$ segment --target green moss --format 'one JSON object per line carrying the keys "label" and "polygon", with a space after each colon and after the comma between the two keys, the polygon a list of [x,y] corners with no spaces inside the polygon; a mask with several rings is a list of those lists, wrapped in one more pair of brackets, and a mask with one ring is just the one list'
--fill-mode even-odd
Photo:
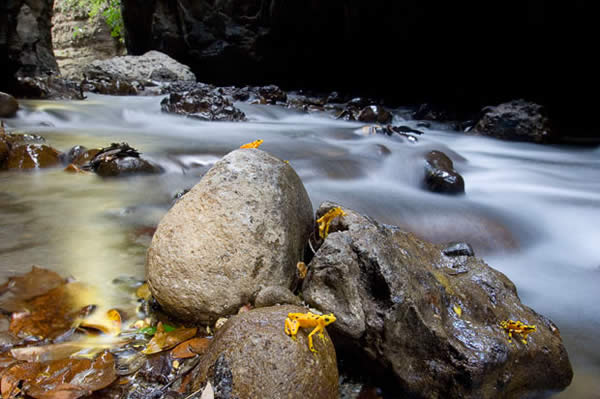
{"label": "green moss", "polygon": [[[111,36],[123,42],[124,25],[122,17],[120,0],[57,0],[58,6],[62,9],[68,11],[70,10],[87,12],[89,17],[93,18],[101,14],[107,24],[111,29]],[[74,31],[74,38],[76,38],[80,31]]]}

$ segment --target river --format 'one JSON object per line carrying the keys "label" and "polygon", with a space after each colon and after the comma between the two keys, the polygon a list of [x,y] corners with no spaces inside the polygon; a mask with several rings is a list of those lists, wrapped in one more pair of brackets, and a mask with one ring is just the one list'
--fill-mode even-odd
{"label": "river", "polygon": [[[509,142],[465,135],[439,126],[417,127],[416,121],[404,120],[398,110],[394,122],[423,130],[417,141],[365,133],[361,124],[336,120],[325,114],[306,114],[274,106],[239,104],[250,120],[244,123],[205,122],[161,113],[159,97],[117,97],[90,95],[86,102],[24,101],[17,117],[7,121],[9,127],[44,136],[50,145],[64,151],[75,145],[98,147],[125,141],[165,169],[165,174],[106,180],[93,175],[67,174],[61,168],[26,172],[1,172],[0,177],[0,279],[28,271],[33,263],[103,288],[108,303],[117,304],[125,298],[110,281],[121,276],[143,278],[145,254],[152,229],[169,207],[177,193],[194,185],[211,164],[228,152],[258,138],[265,140],[261,148],[290,163],[302,178],[315,208],[321,201],[332,200],[369,215],[382,222],[397,225],[436,242],[467,240],[487,263],[506,274],[516,285],[523,302],[553,320],[559,327],[575,371],[573,384],[556,398],[600,398],[600,148],[561,147]],[[426,192],[422,187],[424,153],[438,149],[450,156],[465,180],[466,195],[448,196]]]}

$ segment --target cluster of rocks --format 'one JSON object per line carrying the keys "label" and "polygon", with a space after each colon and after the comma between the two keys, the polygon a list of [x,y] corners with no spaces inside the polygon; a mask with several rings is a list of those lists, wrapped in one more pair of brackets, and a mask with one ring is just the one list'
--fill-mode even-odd
{"label": "cluster of rocks", "polygon": [[[346,207],[343,216],[333,219],[325,240],[317,240],[311,203],[301,182],[289,164],[258,149],[238,149],[222,158],[197,185],[177,202],[159,224],[147,255],[147,280],[154,297],[166,312],[187,322],[212,324],[222,317],[231,317],[218,331],[194,373],[194,387],[200,389],[208,381],[232,397],[250,398],[259,396],[301,398],[338,398],[336,356],[351,370],[359,365],[360,372],[389,384],[395,395],[422,397],[521,397],[563,389],[571,382],[572,370],[557,327],[548,319],[522,304],[512,281],[474,256],[469,244],[434,245],[396,227],[383,225]],[[313,356],[307,346],[308,329],[301,329],[295,341],[284,333],[284,321],[288,312],[307,312],[296,305],[302,300],[293,294],[300,294],[308,307],[324,313],[333,312],[337,318],[323,339],[315,337],[317,353]],[[515,333],[513,343],[499,322],[510,319],[537,326],[525,345]],[[315,214],[318,219],[339,204],[323,203]],[[299,279],[296,262],[307,261],[309,274]],[[249,302],[256,308],[234,316],[239,308],[246,308]]]}
{"label": "cluster of rocks", "polygon": [[102,177],[120,177],[133,175],[162,173],[162,168],[142,158],[138,152],[125,143],[113,143],[109,147],[90,149],[83,146],[76,146],[63,153],[45,143],[45,139],[41,136],[26,134],[7,133],[2,125],[0,129],[0,170],[25,170],[63,166],[67,172],[75,172],[90,171]]}

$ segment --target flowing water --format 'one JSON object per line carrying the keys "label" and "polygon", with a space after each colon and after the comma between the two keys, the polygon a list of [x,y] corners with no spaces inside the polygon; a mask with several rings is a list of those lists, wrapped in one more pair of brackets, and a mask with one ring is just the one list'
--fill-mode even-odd
{"label": "flowing water", "polygon": [[[435,242],[467,240],[486,261],[515,281],[522,301],[553,320],[560,328],[576,374],[572,385],[557,398],[600,398],[600,149],[546,146],[505,142],[433,128],[417,127],[426,133],[416,141],[364,133],[361,124],[333,120],[328,114],[305,114],[277,107],[239,104],[250,120],[245,123],[209,123],[160,113],[159,97],[113,97],[92,95],[84,102],[24,101],[17,117],[8,121],[10,127],[44,136],[50,145],[64,151],[77,144],[95,148],[123,140],[166,169],[165,174],[106,180],[93,175],[71,175],[59,168],[29,172],[1,172],[0,177],[0,279],[27,271],[35,264],[101,287],[108,303],[117,304],[125,299],[110,281],[125,275],[143,279],[145,254],[152,230],[169,207],[176,193],[194,185],[211,165],[224,154],[259,137],[266,142],[260,148],[290,162],[304,182],[315,208],[321,201],[332,200],[369,215],[382,222],[401,226]],[[424,153],[438,149],[450,156],[465,180],[466,196],[447,196],[426,192],[422,187]],[[417,122],[403,120],[399,111],[393,122],[415,127]]]}

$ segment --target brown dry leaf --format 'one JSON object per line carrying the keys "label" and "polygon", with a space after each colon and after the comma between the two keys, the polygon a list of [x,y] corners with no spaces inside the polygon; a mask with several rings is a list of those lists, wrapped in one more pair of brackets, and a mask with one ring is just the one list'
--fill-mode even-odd
{"label": "brown dry leaf", "polygon": [[11,367],[3,376],[0,388],[5,399],[5,392],[8,396],[17,384],[23,380],[22,390],[28,395],[37,399],[74,399],[91,394],[91,392],[104,388],[116,380],[116,376],[113,356],[109,352],[105,352],[93,361],[86,359],[65,359],[51,362],[33,363],[24,363]]}
{"label": "brown dry leaf", "polygon": [[165,333],[162,323],[160,321],[157,326],[157,331],[142,353],[147,354],[153,354],[169,349],[178,344],[195,336],[197,332],[197,328],[179,328]]}
{"label": "brown dry leaf", "polygon": [[30,272],[22,276],[17,276],[9,278],[7,282],[0,286],[0,308],[8,312],[17,312],[24,310],[25,302],[37,296],[44,294],[53,289],[66,284],[66,280],[56,273],[49,270],[33,266]]}
{"label": "brown dry leaf", "polygon": [[172,358],[177,359],[181,359],[190,358],[195,356],[199,354],[203,354],[206,350],[210,344],[211,340],[207,338],[201,338],[197,337],[183,342],[176,346],[171,352]]}
{"label": "brown dry leaf", "polygon": [[13,313],[9,329],[12,334],[22,337],[29,336],[35,336],[42,339],[49,338],[53,339],[72,328],[82,306],[80,298],[90,295],[85,295],[87,290],[86,286],[80,283],[74,282],[57,287],[42,295],[36,297],[24,302],[25,311],[17,313]]}

